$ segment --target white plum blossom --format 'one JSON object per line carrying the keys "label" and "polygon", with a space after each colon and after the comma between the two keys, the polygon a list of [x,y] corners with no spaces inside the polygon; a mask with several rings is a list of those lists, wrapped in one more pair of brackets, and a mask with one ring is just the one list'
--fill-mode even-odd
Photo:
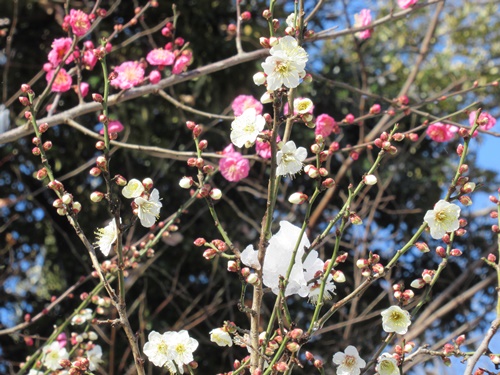
{"label": "white plum blossom", "polygon": [[284,145],[282,146],[281,150],[277,152],[277,168],[276,172],[278,176],[281,175],[286,175],[288,174],[293,175],[297,173],[301,170],[303,166],[303,162],[307,156],[307,150],[303,147],[297,147],[293,141],[289,141]]}
{"label": "white plum blossom", "polygon": [[333,363],[338,365],[337,371],[337,375],[358,375],[361,373],[360,369],[366,367],[366,362],[360,357],[356,347],[350,345],[346,348],[344,352],[338,352],[334,354],[333,359]]}
{"label": "white plum blossom", "polygon": [[311,113],[314,106],[312,100],[308,98],[299,98],[294,101],[294,109],[297,113],[302,114]]}
{"label": "white plum blossom", "polygon": [[291,13],[286,19],[286,22],[287,26],[295,29],[297,27],[296,22],[298,21],[298,17],[296,17],[295,13]]}
{"label": "white plum blossom", "polygon": [[145,189],[141,181],[140,181],[136,179],[130,179],[127,184],[122,190],[122,194],[124,197],[129,199],[134,198],[140,197],[142,193],[143,193]]}
{"label": "white plum blossom", "polygon": [[459,228],[459,223],[460,207],[455,204],[450,203],[444,200],[439,200],[435,205],[433,210],[428,210],[424,217],[424,221],[429,225],[431,236],[435,239],[440,239],[448,232],[453,232]]}
{"label": "white plum blossom", "polygon": [[164,366],[167,361],[171,359],[171,350],[169,347],[170,343],[166,342],[168,337],[159,333],[153,330],[148,336],[148,342],[146,342],[143,348],[143,352],[154,365],[160,367]]}
{"label": "white plum blossom", "polygon": [[183,371],[183,365],[186,365],[193,361],[193,352],[198,348],[198,341],[190,337],[187,331],[183,330],[178,332],[167,332],[160,334],[153,330],[148,337],[148,342],[144,345],[143,350],[144,353],[153,364],[160,367],[167,367],[171,373],[177,373],[177,369],[182,375]]}
{"label": "white plum blossom", "polygon": [[223,329],[221,328],[214,328],[210,333],[210,340],[215,343],[219,346],[226,346],[230,347],[234,344],[229,333]]}
{"label": "white plum blossom", "polygon": [[255,142],[260,132],[264,129],[266,122],[263,116],[257,113],[256,108],[248,108],[232,122],[230,138],[233,144],[238,147],[251,147]]}
{"label": "white plum blossom", "polygon": [[406,334],[411,323],[411,317],[408,311],[404,310],[400,307],[395,305],[388,308],[381,313],[382,317],[382,326],[384,331],[388,333],[394,332],[402,335]]}
{"label": "white plum blossom", "polygon": [[141,197],[134,198],[134,202],[137,206],[138,212],[138,216],[142,226],[149,228],[154,225],[159,214],[162,204],[159,197],[159,193],[157,189],[153,189],[148,199]]}
{"label": "white plum blossom", "polygon": [[92,320],[93,317],[93,313],[92,309],[87,308],[79,311],[79,313],[74,316],[71,320],[71,325],[81,325],[88,321]]}
{"label": "white plum blossom", "polygon": [[62,360],[69,358],[69,354],[64,347],[62,349],[58,342],[54,340],[50,346],[45,346],[43,349],[44,356],[42,362],[48,369],[52,370],[56,370],[62,367],[58,363]]}
{"label": "white plum blossom", "polygon": [[102,349],[100,345],[96,345],[90,350],[88,350],[86,355],[88,360],[89,360],[89,370],[94,371],[98,369],[100,363],[103,362],[102,357],[102,353],[103,355]]}
{"label": "white plum blossom", "polygon": [[279,40],[278,44],[271,48],[270,52],[271,56],[267,57],[262,66],[267,77],[267,89],[273,91],[284,85],[289,88],[296,88],[300,83],[300,79],[305,76],[305,65],[308,59],[308,55],[304,49],[298,45],[297,40],[290,36],[285,36]]}
{"label": "white plum blossom", "polygon": [[[292,258],[292,254],[301,234],[301,228],[294,225],[286,221],[281,221],[279,231],[271,237],[266,253],[264,261],[263,276],[263,281],[264,285],[272,289],[273,293],[279,295],[279,290],[280,276],[285,277]],[[310,247],[310,243],[306,236],[303,234],[298,246],[296,255],[285,292],[285,296],[289,296],[293,294],[297,294],[302,297],[309,297],[313,302],[317,297],[318,289],[313,285],[309,285],[308,283],[318,271],[322,271],[324,264],[322,260],[318,258],[318,253],[313,249],[302,263],[302,259],[306,248]],[[251,244],[241,254],[241,261],[246,265],[260,270],[260,265],[257,258],[258,251],[254,250]],[[335,288],[333,281],[329,276],[325,290],[325,297],[328,298]]]}
{"label": "white plum blossom", "polygon": [[400,371],[398,365],[398,361],[388,353],[384,353],[378,358],[378,362],[375,368],[375,369],[379,375],[400,375]]}
{"label": "white plum blossom", "polygon": [[116,241],[118,237],[118,232],[115,220],[113,218],[106,227],[102,228],[98,228],[95,233],[97,237],[97,245],[104,256],[108,256],[111,250],[112,246]]}

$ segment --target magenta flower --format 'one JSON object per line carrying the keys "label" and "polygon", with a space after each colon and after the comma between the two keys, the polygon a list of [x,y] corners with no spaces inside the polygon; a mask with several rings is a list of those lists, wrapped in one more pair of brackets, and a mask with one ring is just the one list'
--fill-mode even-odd
{"label": "magenta flower", "polygon": [[[108,124],[108,133],[118,133],[122,131],[123,131],[124,127],[122,123],[120,121],[116,120],[110,120]],[[100,130],[100,134],[103,135],[104,135],[104,127]]]}
{"label": "magenta flower", "polygon": [[152,84],[154,84],[158,83],[161,79],[161,73],[157,70],[152,70],[149,75],[149,79]]}
{"label": "magenta flower", "polygon": [[144,70],[138,62],[132,61],[127,61],[118,66],[114,70],[118,75],[116,79],[114,79],[110,82],[114,87],[118,87],[123,90],[139,85],[143,81],[144,77]]}
{"label": "magenta flower", "polygon": [[91,26],[89,16],[81,10],[77,10],[71,9],[69,16],[69,23],[72,29],[73,33],[77,36],[82,36],[89,30]]}
{"label": "magenta flower", "polygon": [[431,139],[437,142],[446,142],[450,141],[458,130],[456,126],[440,123],[442,122],[438,122],[431,125],[427,128],[426,133]]}
{"label": "magenta flower", "polygon": [[[355,22],[354,25],[355,28],[368,26],[370,25],[372,21],[371,12],[369,9],[362,9],[359,13],[354,15]],[[363,40],[370,38],[373,31],[373,29],[365,29],[367,30],[360,31],[355,34],[355,35],[358,39]]]}
{"label": "magenta flower", "polygon": [[411,7],[419,1],[417,0],[397,0],[399,7],[403,9],[406,9]]}
{"label": "magenta flower", "polygon": [[161,49],[154,49],[147,54],[146,60],[147,60],[149,64],[157,66],[169,66],[173,64],[175,60],[175,54],[172,52],[168,50],[163,49],[159,48]]}
{"label": "magenta flower", "polygon": [[243,158],[241,154],[237,152],[235,152],[232,143],[224,149],[223,153],[225,157],[219,160],[219,168],[222,175],[225,179],[232,182],[236,182],[242,179],[247,177],[249,173],[250,165],[248,159]]}
{"label": "magenta flower", "polygon": [[184,51],[175,61],[172,71],[173,74],[179,74],[185,71],[192,61],[192,53],[189,51]]}
{"label": "magenta flower", "polygon": [[[496,119],[493,117],[487,112],[481,112],[478,119],[479,127],[480,129],[484,130],[488,130],[494,127],[496,123]],[[475,124],[474,123],[476,116],[476,111],[472,111],[469,116],[469,123],[471,127]]]}
{"label": "magenta flower", "polygon": [[250,95],[239,95],[233,100],[232,104],[232,108],[235,116],[241,116],[246,109],[253,108],[256,110],[256,115],[262,114],[263,106],[257,99]]}
{"label": "magenta flower", "polygon": [[317,135],[321,135],[325,138],[329,136],[332,132],[337,133],[339,129],[337,125],[335,120],[330,116],[326,114],[322,114],[317,117],[316,122],[315,134]]}
{"label": "magenta flower", "polygon": [[58,342],[61,349],[66,347],[67,341],[67,337],[65,333],[61,333],[57,336],[56,341]]}
{"label": "magenta flower", "polygon": [[[270,159],[271,157],[271,144],[267,141],[265,141],[259,138],[258,137],[255,144],[256,148],[256,151],[258,155],[265,159]],[[282,140],[278,134],[276,141],[278,143]],[[267,130],[263,132],[264,134],[271,135],[270,131]]]}
{"label": "magenta flower", "polygon": [[[53,67],[57,66],[62,60],[66,53],[70,50],[72,43],[71,38],[59,38],[54,40],[51,46],[53,49],[49,52],[48,57],[49,62],[51,63]],[[72,53],[66,60],[65,63],[68,64],[72,62],[74,58]]]}
{"label": "magenta flower", "polygon": [[85,50],[82,57],[82,63],[85,69],[89,70],[93,70],[96,64],[98,59],[93,49],[88,49],[90,50]]}
{"label": "magenta flower", "polygon": [[[61,69],[55,79],[51,88],[51,91],[61,93],[70,90],[72,84],[72,80],[71,76],[67,73],[65,69]],[[47,82],[51,81],[55,73],[55,70],[51,70],[46,74],[46,78]]]}
{"label": "magenta flower", "polygon": [[83,97],[84,97],[88,94],[89,90],[89,84],[85,82],[81,82],[80,87],[80,92],[82,96]]}

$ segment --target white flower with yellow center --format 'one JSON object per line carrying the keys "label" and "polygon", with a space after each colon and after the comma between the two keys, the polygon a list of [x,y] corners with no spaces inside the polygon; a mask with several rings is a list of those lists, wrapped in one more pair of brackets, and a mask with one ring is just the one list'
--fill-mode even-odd
{"label": "white flower with yellow center", "polygon": [[113,245],[116,241],[118,236],[118,232],[115,220],[113,218],[106,227],[102,228],[98,228],[95,233],[97,237],[97,241],[96,245],[97,245],[104,256],[108,256]]}
{"label": "white flower with yellow center", "polygon": [[87,351],[87,352],[86,356],[89,361],[89,370],[94,371],[98,369],[100,363],[103,362],[102,357],[102,353],[103,355],[102,349],[100,345],[95,345],[91,350]]}
{"label": "white flower with yellow center", "polygon": [[198,341],[190,337],[186,329],[173,334],[175,334],[171,343],[172,353],[171,360],[175,362],[179,366],[186,364],[188,364],[194,360],[193,356],[193,352],[197,349],[198,345]]}
{"label": "white flower with yellow center", "polygon": [[234,344],[229,333],[221,328],[214,328],[210,333],[210,340],[220,346],[226,346],[230,347]]}
{"label": "white flower with yellow center", "polygon": [[384,331],[388,333],[394,332],[402,335],[406,334],[411,323],[411,317],[408,311],[404,310],[398,306],[392,306],[381,313],[382,317],[382,326]]}
{"label": "white flower with yellow center", "polygon": [[148,342],[146,342],[143,348],[144,353],[153,364],[160,367],[164,366],[167,361],[171,359],[171,352],[168,341],[167,342],[168,337],[159,333],[153,330],[148,336]]}
{"label": "white flower with yellow center", "polygon": [[284,145],[282,146],[281,150],[277,152],[277,169],[276,171],[277,175],[286,175],[288,174],[293,175],[297,173],[302,169],[303,163],[307,156],[307,152],[305,148],[300,146],[298,149],[293,141],[289,141]]}
{"label": "white flower with yellow center", "polygon": [[138,216],[142,226],[149,228],[154,225],[159,214],[162,204],[159,198],[159,193],[157,189],[155,189],[150,193],[149,199],[145,199],[141,197],[135,198],[134,202],[137,206],[138,212]]}
{"label": "white flower with yellow center", "polygon": [[141,181],[132,178],[122,190],[122,193],[124,197],[129,199],[134,198],[140,197],[144,191],[145,189]]}
{"label": "white flower with yellow center", "polygon": [[264,129],[266,122],[263,116],[258,114],[254,108],[249,108],[244,111],[242,115],[238,116],[232,123],[230,137],[233,144],[238,147],[251,147],[255,142],[260,132]]}
{"label": "white flower with yellow center", "polygon": [[435,239],[440,239],[448,232],[453,232],[459,228],[459,223],[460,207],[455,204],[450,203],[444,200],[439,200],[435,205],[433,210],[428,210],[424,217],[424,221],[429,225],[431,236]]}
{"label": "white flower with yellow center", "polygon": [[365,367],[366,363],[359,355],[357,349],[353,346],[349,346],[345,349],[344,353],[340,352],[335,353],[333,357],[333,363],[338,365],[337,371],[337,375],[360,375],[360,369]]}
{"label": "white flower with yellow center", "polygon": [[280,39],[277,45],[271,48],[270,52],[271,56],[267,57],[262,66],[267,77],[267,89],[273,91],[284,85],[289,88],[295,88],[300,84],[300,80],[305,74],[305,65],[308,59],[308,55],[304,49],[298,45],[297,40],[289,35]]}
{"label": "white flower with yellow center", "polygon": [[379,375],[400,375],[400,373],[397,360],[388,353],[384,353],[378,358],[378,362],[375,368]]}
{"label": "white flower with yellow center", "polygon": [[61,348],[58,342],[54,341],[50,346],[45,346],[43,349],[44,356],[42,362],[48,369],[52,370],[56,370],[61,368],[59,362],[64,359],[69,359],[69,354],[65,348]]}
{"label": "white flower with yellow center", "polygon": [[299,114],[304,114],[309,113],[311,112],[313,107],[313,103],[310,99],[306,98],[299,98],[294,101],[294,107],[295,111]]}

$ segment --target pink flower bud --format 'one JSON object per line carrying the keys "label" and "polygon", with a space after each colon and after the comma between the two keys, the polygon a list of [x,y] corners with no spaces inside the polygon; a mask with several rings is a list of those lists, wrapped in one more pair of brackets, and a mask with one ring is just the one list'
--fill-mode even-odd
{"label": "pink flower bud", "polygon": [[465,342],[465,335],[461,335],[457,337],[455,341],[456,345],[460,346],[461,345]]}
{"label": "pink flower bud", "polygon": [[41,153],[41,151],[39,147],[34,147],[32,150],[32,154],[35,156],[39,156]]}
{"label": "pink flower bud", "polygon": [[462,156],[463,150],[464,150],[464,146],[461,144],[460,143],[457,147],[456,151],[458,155],[458,156]]}
{"label": "pink flower bud", "polygon": [[458,257],[462,255],[462,251],[458,249],[453,249],[450,251],[450,255],[453,256]]}
{"label": "pink flower bud", "polygon": [[428,246],[425,242],[418,242],[414,244],[420,252],[425,253],[429,252],[430,250]]}
{"label": "pink flower bud", "polygon": [[241,20],[246,21],[247,21],[251,20],[252,16],[250,12],[248,11],[244,11],[246,12],[241,13]]}
{"label": "pink flower bud", "polygon": [[22,96],[21,96],[18,98],[20,102],[23,106],[28,106],[30,105],[30,101],[28,97]]}
{"label": "pink flower bud", "polygon": [[236,261],[230,260],[229,259],[227,266],[227,270],[230,272],[237,272],[238,270],[238,263]]}
{"label": "pink flower bud", "polygon": [[359,269],[363,269],[368,267],[369,263],[368,260],[362,258],[357,260],[356,265]]}
{"label": "pink flower bud", "polygon": [[349,218],[351,224],[356,225],[362,225],[362,220],[358,215],[354,213],[350,213]]}
{"label": "pink flower bud", "polygon": [[487,260],[491,262],[496,262],[496,258],[497,259],[495,255],[491,253],[489,253],[487,257]]}
{"label": "pink flower bud", "polygon": [[468,196],[460,196],[459,199],[460,203],[464,205],[465,206],[469,206],[473,203],[470,197]]}
{"label": "pink flower bud", "polygon": [[203,257],[208,260],[213,259],[217,253],[217,251],[215,249],[209,248],[205,250],[203,254]]}
{"label": "pink flower bud", "polygon": [[375,185],[377,182],[377,177],[375,175],[371,175],[365,175],[363,178],[363,182],[367,185]]}
{"label": "pink flower bud", "polygon": [[205,239],[200,237],[201,238],[197,238],[194,242],[194,245],[198,247],[200,247],[204,245],[205,245],[206,241]]}
{"label": "pink flower bud", "polygon": [[412,290],[408,289],[403,292],[403,296],[402,296],[404,300],[408,301],[412,299],[414,296],[414,292]]}
{"label": "pink flower bud", "polygon": [[355,118],[356,117],[352,114],[347,114],[345,118],[345,122],[349,123],[347,124],[352,124],[354,122]]}
{"label": "pink flower bud", "polygon": [[370,108],[369,113],[374,115],[375,114],[379,114],[381,111],[381,106],[379,104],[375,104]]}
{"label": "pink flower bud", "polygon": [[442,258],[445,258],[446,256],[446,249],[444,247],[440,246],[439,245],[436,249],[436,254]]}
{"label": "pink flower bud", "polygon": [[339,270],[335,270],[332,276],[333,280],[337,283],[344,283],[346,280],[345,276],[343,272]]}
{"label": "pink flower bud", "polygon": [[379,274],[383,274],[384,272],[384,268],[382,264],[378,263],[376,265],[375,263],[372,267],[373,272]]}
{"label": "pink flower bud", "polygon": [[416,279],[411,282],[410,286],[416,289],[420,289],[424,287],[426,284],[426,283],[423,279],[419,278],[420,279]]}
{"label": "pink flower bud", "polygon": [[344,253],[338,256],[337,257],[335,261],[336,264],[344,263],[347,259],[348,257],[348,253]]}
{"label": "pink flower bud", "polygon": [[97,167],[98,167],[103,170],[106,170],[107,166],[107,162],[105,157],[103,156],[99,156],[98,158],[97,156],[96,163]]}
{"label": "pink flower bud", "polygon": [[331,178],[327,178],[322,182],[322,186],[326,188],[333,188],[335,185],[335,181]]}
{"label": "pink flower bud", "polygon": [[270,10],[268,9],[264,9],[262,13],[262,17],[267,20],[269,20],[272,16],[272,14]]}

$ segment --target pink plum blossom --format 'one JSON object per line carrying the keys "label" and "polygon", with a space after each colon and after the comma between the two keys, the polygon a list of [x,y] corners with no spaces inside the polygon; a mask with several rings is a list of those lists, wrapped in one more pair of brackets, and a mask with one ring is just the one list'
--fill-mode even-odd
{"label": "pink plum blossom", "polygon": [[411,7],[419,1],[417,0],[397,0],[399,7],[403,9],[406,9]]}
{"label": "pink plum blossom", "polygon": [[144,70],[138,62],[132,61],[127,61],[118,66],[113,70],[118,74],[117,78],[112,80],[111,83],[114,87],[118,87],[123,90],[139,85],[143,81],[144,77]]}
{"label": "pink plum blossom", "polygon": [[[108,133],[118,133],[122,131],[123,131],[124,127],[122,123],[120,121],[116,120],[110,120],[108,124]],[[104,135],[104,127],[100,130],[100,134],[103,135]]]}
{"label": "pink plum blossom", "polygon": [[236,182],[248,176],[250,167],[250,164],[248,159],[243,158],[241,154],[237,152],[235,152],[232,144],[231,144],[225,148],[223,152],[224,158],[219,160],[219,168],[222,175],[225,179],[232,182]]}
{"label": "pink plum blossom", "polygon": [[[59,38],[54,40],[51,46],[52,48],[48,55],[48,59],[50,63],[51,63],[53,67],[57,66],[62,60],[65,55],[71,48],[72,42],[71,38]],[[66,60],[65,63],[68,64],[72,62],[74,58],[72,53]]]}
{"label": "pink plum blossom", "polygon": [[[52,92],[56,92],[61,93],[70,90],[72,84],[72,80],[71,76],[67,73],[65,69],[60,69],[60,70],[55,79],[52,85],[51,90]],[[47,73],[46,78],[47,82],[51,81],[55,73],[55,70],[52,70]]]}
{"label": "pink plum blossom", "polygon": [[89,17],[87,14],[80,10],[71,9],[70,12],[68,21],[72,29],[73,33],[77,36],[82,36],[89,30],[91,26]]}
{"label": "pink plum blossom", "polygon": [[[484,130],[488,130],[494,127],[496,123],[496,119],[486,112],[481,112],[478,119],[479,127],[480,129]],[[469,116],[469,123],[471,127],[473,126],[475,121],[476,115],[476,111],[472,111]]]}
{"label": "pink plum blossom", "polygon": [[175,54],[172,52],[164,49],[158,48],[160,49],[154,49],[147,54],[146,60],[147,60],[149,64],[157,66],[169,66],[173,64],[175,60]]}
{"label": "pink plum blossom", "polygon": [[158,83],[161,79],[161,73],[157,70],[152,70],[149,75],[149,79],[152,84],[154,84]]}
{"label": "pink plum blossom", "polygon": [[442,122],[437,122],[427,127],[426,133],[431,139],[437,142],[446,142],[450,141],[458,130],[456,126],[440,123]]}
{"label": "pink plum blossom", "polygon": [[184,51],[175,61],[172,71],[173,74],[179,74],[183,72],[187,69],[187,66],[191,64],[192,58],[192,52],[188,51]]}
{"label": "pink plum blossom", "polygon": [[262,114],[263,106],[257,99],[250,95],[239,95],[233,100],[232,104],[232,108],[235,116],[241,116],[245,110],[250,108],[254,108],[257,114]]}
{"label": "pink plum blossom", "polygon": [[316,122],[315,134],[317,135],[321,135],[325,138],[329,136],[332,132],[337,133],[339,129],[337,125],[335,120],[330,116],[326,114],[322,114],[317,117]]}
{"label": "pink plum blossom", "polygon": [[[354,15],[355,21],[354,26],[355,28],[368,26],[370,25],[372,21],[371,12],[369,9],[362,9],[359,13]],[[373,29],[365,29],[367,30],[360,31],[355,34],[358,39],[363,40],[370,38],[373,31]]]}
{"label": "pink plum blossom", "polygon": [[[299,97],[294,99],[294,115],[296,115],[299,113],[298,110],[298,103],[299,103],[305,99],[307,98],[305,98]],[[288,115],[289,108],[288,107],[288,103],[285,103],[283,110],[285,115]],[[307,113],[313,114],[314,106],[312,105],[310,109],[309,109]]]}
{"label": "pink plum blossom", "polygon": [[85,69],[89,70],[93,70],[96,64],[98,59],[93,49],[88,49],[90,50],[85,50],[82,57],[82,63]]}
{"label": "pink plum blossom", "polygon": [[[270,159],[271,157],[271,146],[270,142],[257,138],[255,145],[256,147],[256,151],[258,155],[265,159]],[[278,134],[276,141],[277,143],[281,141],[281,139],[279,135]],[[264,134],[271,135],[270,131],[267,130],[263,132]]]}

